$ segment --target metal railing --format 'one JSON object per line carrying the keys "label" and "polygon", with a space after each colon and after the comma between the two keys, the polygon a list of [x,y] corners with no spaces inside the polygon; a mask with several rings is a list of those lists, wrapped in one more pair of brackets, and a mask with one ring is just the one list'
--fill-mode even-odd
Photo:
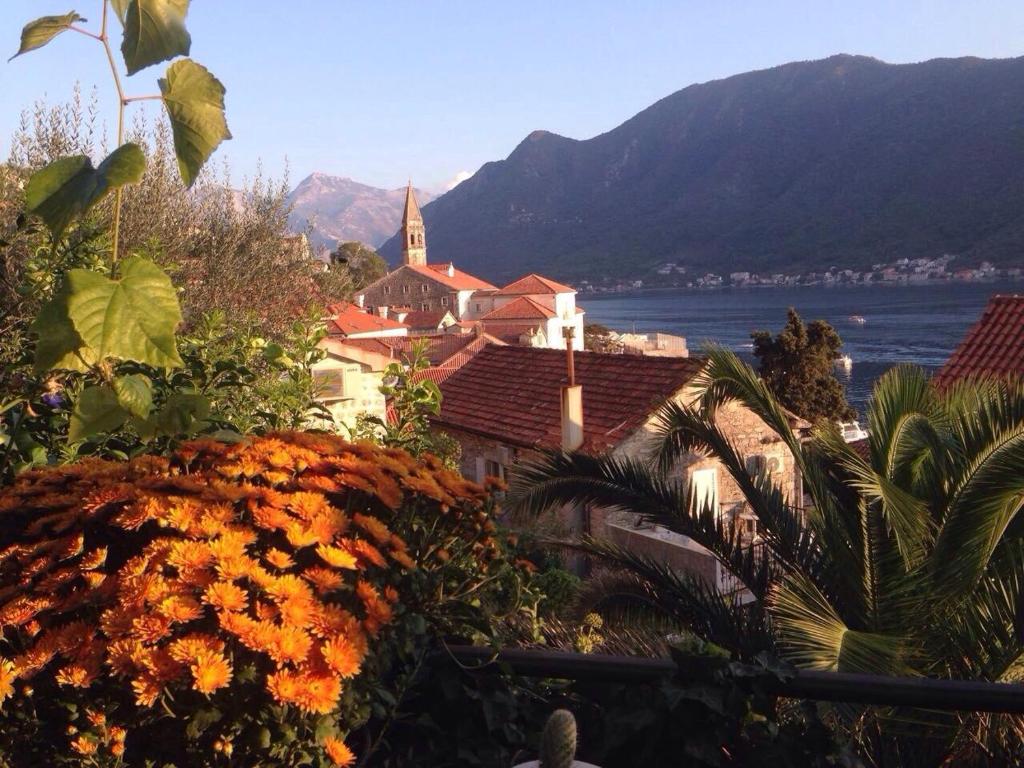
{"label": "metal railing", "polygon": [[[962,711],[1024,714],[1024,685],[983,681],[896,677],[880,675],[798,670],[789,678],[766,676],[758,682],[769,693],[788,698],[879,706],[908,706],[940,711]],[[449,650],[454,658],[468,670],[479,673],[513,672],[522,676],[587,681],[631,683],[650,683],[683,674],[673,660],[525,649],[503,649],[496,652],[492,649],[472,646],[450,646]]]}

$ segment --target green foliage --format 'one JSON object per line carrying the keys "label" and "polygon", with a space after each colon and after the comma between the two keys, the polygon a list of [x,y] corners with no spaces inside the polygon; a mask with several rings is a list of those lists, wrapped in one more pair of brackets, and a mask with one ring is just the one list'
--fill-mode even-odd
{"label": "green foliage", "polygon": [[816,708],[779,701],[763,691],[766,683],[785,674],[785,667],[766,657],[747,664],[712,658],[676,656],[681,673],[656,684],[619,684],[529,679],[509,675],[468,670],[457,666],[443,649],[429,654],[420,665],[400,711],[372,765],[389,768],[426,764],[435,768],[510,766],[536,757],[543,727],[552,709],[562,708],[574,714],[580,734],[577,759],[602,766],[643,766],[647,768],[725,768],[770,765],[785,768],[859,767],[860,763],[847,747],[837,741]]}
{"label": "green foliage", "polygon": [[74,11],[67,14],[42,17],[28,24],[23,28],[20,47],[17,53],[11,59],[44,46],[60,34],[69,29],[77,22],[86,20]]}
{"label": "green foliage", "polygon": [[188,12],[189,0],[128,0],[123,6],[123,11],[118,14],[124,24],[124,35],[121,49],[129,77],[145,68],[158,63],[190,54],[191,38],[185,27],[185,18]]}
{"label": "green foliage", "polygon": [[849,420],[857,414],[846,401],[842,385],[835,376],[834,362],[838,357],[843,342],[832,326],[820,319],[806,326],[795,309],[789,308],[786,326],[774,339],[768,331],[757,331],[752,334],[755,355],[760,361],[760,373],[781,403],[799,416],[812,422],[824,419],[835,421]]}
{"label": "green foliage", "polygon": [[459,448],[456,440],[431,430],[430,417],[440,413],[442,395],[438,386],[431,380],[417,375],[429,366],[425,343],[414,344],[408,359],[403,363],[392,363],[388,367],[380,390],[387,400],[391,415],[387,418],[365,415],[359,417],[354,432],[354,438],[378,441],[385,445],[404,449],[415,455],[430,453],[439,457],[451,466],[457,466]]}
{"label": "green foliage", "polygon": [[[588,542],[584,548],[610,568],[621,570],[631,588],[617,591],[618,601],[665,618],[747,661],[768,650],[802,668],[942,678],[1005,681],[1020,679],[1024,644],[1024,529],[1012,523],[1024,506],[1024,381],[968,381],[943,390],[933,388],[923,371],[909,367],[894,368],[877,383],[869,408],[870,442],[865,456],[843,441],[834,424],[821,423],[807,441],[800,441],[790,428],[788,414],[762,379],[732,353],[712,348],[696,406],[665,405],[659,415],[655,464],[581,455],[552,454],[524,470],[513,486],[513,502],[535,512],[565,503],[618,508],[681,533],[707,549],[756,600],[743,607],[695,577],[602,542]],[[1024,732],[1024,720],[1016,716],[993,718],[968,712],[942,720],[925,712],[843,707],[834,713],[862,749],[881,764],[913,754],[916,765],[934,766],[999,754],[1011,762]],[[760,469],[754,474],[714,417],[726,402],[749,408],[793,455],[810,504],[789,498],[780,478]],[[756,519],[763,553],[742,538],[732,524],[698,501],[673,468],[690,453],[714,455],[741,493]],[[916,730],[905,727],[908,719],[919,722]]]}
{"label": "green foliage", "polygon": [[145,168],[145,157],[139,145],[129,143],[116,150],[95,169],[87,156],[61,158],[33,175],[25,187],[26,211],[41,217],[49,228],[55,240],[59,240],[72,221],[87,212],[110,192],[126,185],[139,183]]}
{"label": "green foliage", "polygon": [[96,272],[78,269],[69,272],[64,286],[44,310],[32,329],[42,339],[49,339],[51,332],[65,344],[46,343],[36,361],[37,371],[59,367],[61,362],[73,356],[100,366],[109,365],[112,360],[131,360],[155,367],[178,367],[183,364],[176,348],[175,330],[182,320],[176,292],[168,276],[151,262],[140,257],[133,257],[123,262],[119,279],[112,280]]}
{"label": "green foliage", "polygon": [[560,709],[552,713],[545,725],[541,737],[539,761],[540,768],[571,768],[575,756],[577,744],[577,731],[575,718],[569,710]]}
{"label": "green foliage", "polygon": [[354,290],[362,289],[384,276],[388,270],[386,261],[374,250],[358,241],[351,241],[340,244],[330,255],[330,261],[332,268],[344,268],[352,277]]}
{"label": "green foliage", "polygon": [[622,344],[614,339],[612,330],[602,324],[592,323],[584,325],[584,346],[586,350],[607,353],[621,353],[622,349]]}
{"label": "green foliage", "polygon": [[181,176],[187,186],[194,184],[200,170],[222,141],[232,138],[224,114],[225,87],[207,69],[189,60],[183,60],[171,65],[159,83],[172,128]]}

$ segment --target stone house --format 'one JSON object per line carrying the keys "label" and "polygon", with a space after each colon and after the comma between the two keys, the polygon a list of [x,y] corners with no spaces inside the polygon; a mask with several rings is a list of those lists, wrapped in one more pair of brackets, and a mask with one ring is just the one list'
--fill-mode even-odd
{"label": "stone house", "polygon": [[[641,357],[584,352],[577,354],[517,346],[487,347],[440,384],[443,397],[441,413],[433,420],[434,426],[457,440],[462,448],[461,471],[476,481],[488,476],[507,477],[513,466],[538,456],[538,450],[562,448],[634,458],[644,458],[651,446],[657,409],[669,399],[689,405],[698,396],[694,381],[706,362],[698,357]],[[666,563],[698,574],[725,591],[736,587],[711,554],[688,538],[657,527],[642,526],[628,514],[615,510],[577,508],[560,510],[559,517],[571,533],[601,536]],[[718,422],[746,457],[751,471],[764,467],[775,475],[785,496],[800,500],[803,491],[792,455],[785,446],[751,411],[732,403],[719,410]],[[715,458],[691,454],[675,470],[700,498],[741,529],[751,543],[757,540],[756,521],[734,481]],[[794,418],[794,430],[803,426]]]}
{"label": "stone house", "polygon": [[313,366],[312,371],[317,387],[317,400],[331,413],[336,427],[342,431],[354,429],[359,415],[371,415],[384,419],[386,415],[386,400],[380,389],[386,369],[393,361],[390,356],[360,344],[361,340],[350,341],[336,337],[327,336],[318,344],[326,353],[324,358]]}

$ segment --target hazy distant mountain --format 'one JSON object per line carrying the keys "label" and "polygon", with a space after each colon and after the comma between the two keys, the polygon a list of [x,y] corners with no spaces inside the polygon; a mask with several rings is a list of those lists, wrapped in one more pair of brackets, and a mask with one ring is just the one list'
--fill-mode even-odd
{"label": "hazy distant mountain", "polygon": [[[332,248],[339,242],[357,240],[375,248],[396,233],[400,224],[406,189],[385,190],[365,185],[346,178],[314,173],[299,184],[290,194],[288,200],[294,207],[290,220],[293,231],[303,231],[308,223],[312,226],[311,241],[315,246],[326,246]],[[436,195],[416,189],[416,195],[421,204],[429,203]]]}
{"label": "hazy distant mountain", "polygon": [[[423,209],[431,260],[455,260],[460,267],[495,281],[536,269],[557,278],[641,276],[657,265],[672,260],[696,270],[779,272],[835,265],[860,266],[902,257],[960,254],[964,262],[1024,263],[1024,60],[944,59],[909,65],[891,65],[866,57],[839,55],[823,60],[790,64],[688,87],[665,98],[609,132],[581,142],[543,131],[532,132],[505,160],[486,164],[471,178]],[[381,251],[394,262],[400,244],[391,240]]]}

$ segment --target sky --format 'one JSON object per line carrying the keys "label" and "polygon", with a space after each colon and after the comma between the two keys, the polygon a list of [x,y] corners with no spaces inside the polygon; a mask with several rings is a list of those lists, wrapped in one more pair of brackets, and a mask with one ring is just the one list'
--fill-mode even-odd
{"label": "sky", "polygon": [[[581,140],[605,132],[661,98],[688,85],[793,61],[823,58],[836,53],[863,54],[896,64],[956,56],[1011,57],[1024,54],[1024,3],[1019,0],[665,0],[517,0],[513,3],[477,0],[191,0],[192,57],[212,70],[227,87],[228,119],[234,138],[217,153],[237,179],[251,176],[260,168],[277,179],[287,172],[293,185],[315,170],[393,189],[411,179],[420,187],[439,191],[488,162],[506,157],[526,135],[539,128]],[[0,64],[0,157],[5,157],[21,111],[43,96],[51,103],[67,100],[77,79],[87,91],[95,85],[106,124],[113,130],[117,108],[101,46],[84,36],[67,33],[43,49]],[[101,0],[3,0],[0,50],[16,51],[22,24],[39,16],[76,10],[97,29]],[[158,65],[129,78],[130,95],[155,94],[162,67]],[[157,103],[140,102],[130,110],[159,110]]]}

